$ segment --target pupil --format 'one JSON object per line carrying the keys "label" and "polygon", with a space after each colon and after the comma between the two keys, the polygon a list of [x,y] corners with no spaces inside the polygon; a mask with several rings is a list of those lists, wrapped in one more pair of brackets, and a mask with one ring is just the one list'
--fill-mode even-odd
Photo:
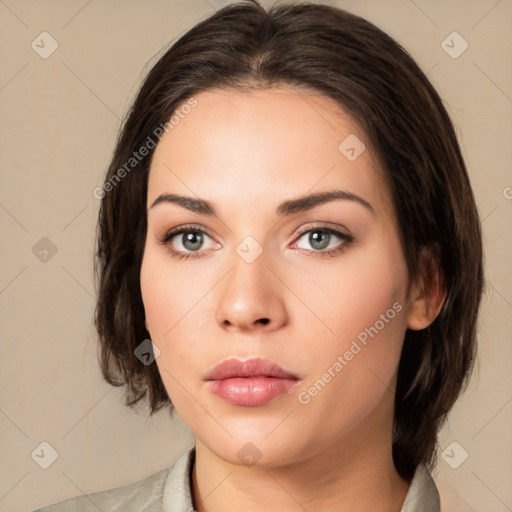
{"label": "pupil", "polygon": [[184,247],[188,249],[189,250],[194,250],[199,249],[202,244],[202,234],[197,232],[190,232],[186,234],[185,239],[183,243]]}
{"label": "pupil", "polygon": [[315,248],[320,250],[326,248],[329,244],[329,239],[330,235],[327,233],[318,231],[316,232],[311,232],[309,237],[311,246]]}

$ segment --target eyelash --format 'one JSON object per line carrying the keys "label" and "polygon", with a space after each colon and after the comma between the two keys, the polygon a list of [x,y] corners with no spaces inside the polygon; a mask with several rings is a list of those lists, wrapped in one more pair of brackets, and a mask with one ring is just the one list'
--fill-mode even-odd
{"label": "eyelash", "polygon": [[[340,253],[348,247],[354,240],[353,236],[344,233],[324,225],[318,225],[305,229],[298,233],[296,240],[298,241],[304,234],[312,232],[320,232],[329,234],[338,238],[343,242],[336,247],[327,251],[325,250],[316,250],[298,249],[307,252],[316,257],[322,257],[333,256]],[[178,228],[174,228],[165,233],[158,243],[166,246],[171,256],[186,260],[199,258],[203,255],[194,255],[194,252],[185,253],[172,249],[170,242],[175,236],[191,232],[204,234],[212,238],[206,231],[193,225],[185,225]],[[200,251],[195,252],[200,253]]]}

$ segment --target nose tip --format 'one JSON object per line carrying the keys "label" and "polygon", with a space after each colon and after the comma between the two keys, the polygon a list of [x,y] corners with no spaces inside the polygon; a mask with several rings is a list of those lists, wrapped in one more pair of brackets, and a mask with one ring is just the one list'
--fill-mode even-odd
{"label": "nose tip", "polygon": [[286,322],[286,313],[283,298],[283,290],[280,282],[266,266],[262,254],[256,261],[249,263],[241,259],[237,260],[234,267],[226,277],[217,297],[216,312],[218,324],[229,330],[241,330],[274,329]]}

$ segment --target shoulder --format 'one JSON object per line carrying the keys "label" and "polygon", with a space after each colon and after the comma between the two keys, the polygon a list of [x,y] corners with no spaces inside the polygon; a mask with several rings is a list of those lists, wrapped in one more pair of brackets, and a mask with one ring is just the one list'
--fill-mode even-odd
{"label": "shoulder", "polygon": [[161,470],[135,482],[111,489],[82,495],[40,508],[31,512],[110,512],[141,511],[161,512],[177,507],[181,510],[192,509],[191,477],[193,465],[195,460],[195,445],[180,456],[172,466]]}
{"label": "shoulder", "polygon": [[34,512],[99,512],[97,511],[108,512],[122,510],[151,510],[155,512],[160,512],[162,509],[162,500],[164,487],[169,474],[173,467],[171,466],[135,482],[115,488],[102,491],[85,494],[56,503],[33,511]]}

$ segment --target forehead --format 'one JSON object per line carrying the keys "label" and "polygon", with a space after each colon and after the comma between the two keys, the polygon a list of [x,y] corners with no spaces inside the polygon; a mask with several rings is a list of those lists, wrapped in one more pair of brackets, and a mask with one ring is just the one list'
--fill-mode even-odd
{"label": "forehead", "polygon": [[353,119],[333,100],[310,90],[289,86],[244,92],[235,90],[207,90],[195,96],[195,107],[181,111],[179,107],[168,132],[164,134],[155,150],[151,164],[148,188],[148,205],[162,192],[192,195],[233,203],[239,201],[241,207],[249,197],[281,200],[285,191],[287,197],[342,187],[355,194],[366,196],[373,202],[386,202],[386,195],[378,168],[367,146],[364,134]]}

